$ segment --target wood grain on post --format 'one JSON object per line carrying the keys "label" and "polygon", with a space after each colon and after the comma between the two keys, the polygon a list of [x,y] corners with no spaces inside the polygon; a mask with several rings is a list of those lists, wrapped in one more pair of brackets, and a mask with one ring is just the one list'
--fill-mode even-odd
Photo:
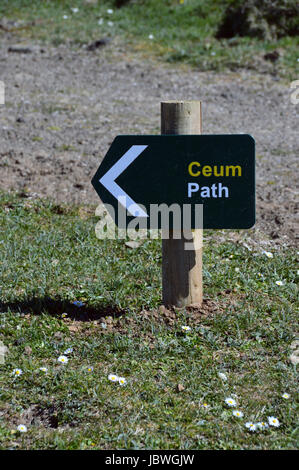
{"label": "wood grain on post", "polygon": [[[191,232],[186,239],[183,235],[181,239],[174,239],[171,231],[168,239],[162,240],[162,275],[163,305],[170,306],[183,307],[202,303],[203,292],[202,285],[202,250],[203,230],[197,229],[192,231],[194,247],[194,250],[185,250],[185,243],[192,241]],[[169,134],[173,135],[178,134],[201,134],[202,130],[202,124],[201,101],[167,101],[161,103],[161,134]]]}

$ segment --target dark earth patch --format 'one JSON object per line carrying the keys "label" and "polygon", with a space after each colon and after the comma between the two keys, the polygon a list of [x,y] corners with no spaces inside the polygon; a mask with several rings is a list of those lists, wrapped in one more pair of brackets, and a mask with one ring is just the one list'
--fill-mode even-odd
{"label": "dark earth patch", "polygon": [[265,40],[279,38],[286,36],[295,36],[299,34],[299,8],[298,3],[294,0],[275,1],[271,0],[234,0],[227,8],[216,35],[217,38],[233,38],[236,36],[246,37],[244,36],[255,37]]}

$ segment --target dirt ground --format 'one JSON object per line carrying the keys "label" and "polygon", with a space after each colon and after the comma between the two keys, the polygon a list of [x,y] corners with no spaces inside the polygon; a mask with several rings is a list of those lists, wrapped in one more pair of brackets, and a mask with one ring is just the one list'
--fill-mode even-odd
{"label": "dirt ground", "polygon": [[274,76],[244,71],[223,74],[202,72],[183,66],[169,66],[131,54],[125,47],[115,41],[94,51],[88,51],[83,48],[76,50],[65,45],[56,48],[29,43],[30,52],[12,52],[8,49],[16,43],[16,38],[4,35],[1,39],[0,50],[0,79],[6,83],[6,104],[0,106],[0,189],[26,191],[33,197],[49,197],[58,202],[73,202],[77,204],[98,204],[99,200],[90,183],[91,179],[115,136],[119,134],[160,134],[160,102],[169,99],[200,99],[203,103],[203,130],[204,134],[223,133],[249,133],[256,139],[257,219],[255,229],[249,232],[249,237],[263,239],[265,244],[294,245],[296,236],[296,158],[298,154],[297,119],[298,106],[292,104],[290,98],[291,90]]}

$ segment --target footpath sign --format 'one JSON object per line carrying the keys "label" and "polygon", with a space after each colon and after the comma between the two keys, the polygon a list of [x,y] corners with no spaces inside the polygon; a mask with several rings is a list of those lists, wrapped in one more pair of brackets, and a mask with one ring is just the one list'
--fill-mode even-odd
{"label": "footpath sign", "polygon": [[[147,218],[149,228],[161,228],[161,219],[156,217],[153,221],[152,208],[163,204],[170,208],[174,203],[183,209],[184,205],[188,205],[191,210],[191,229],[248,229],[255,224],[255,141],[250,135],[190,135],[120,136],[116,137],[92,180],[93,185],[103,203],[113,207],[115,212],[115,223],[124,229],[133,217]],[[203,225],[199,226],[195,214],[196,205],[203,205]],[[126,222],[120,220],[119,213],[120,206],[127,211]]]}

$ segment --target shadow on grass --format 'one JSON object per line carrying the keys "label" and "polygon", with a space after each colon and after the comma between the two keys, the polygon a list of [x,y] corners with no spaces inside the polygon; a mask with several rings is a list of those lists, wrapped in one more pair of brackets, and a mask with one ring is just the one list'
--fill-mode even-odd
{"label": "shadow on grass", "polygon": [[9,311],[27,314],[39,315],[43,313],[59,317],[64,313],[67,313],[67,317],[73,320],[85,322],[100,319],[107,316],[118,317],[126,313],[125,311],[117,307],[118,306],[108,305],[95,307],[86,305],[79,307],[68,301],[59,299],[55,299],[48,297],[33,297],[20,301],[4,303],[0,301],[0,312],[5,312]]}

